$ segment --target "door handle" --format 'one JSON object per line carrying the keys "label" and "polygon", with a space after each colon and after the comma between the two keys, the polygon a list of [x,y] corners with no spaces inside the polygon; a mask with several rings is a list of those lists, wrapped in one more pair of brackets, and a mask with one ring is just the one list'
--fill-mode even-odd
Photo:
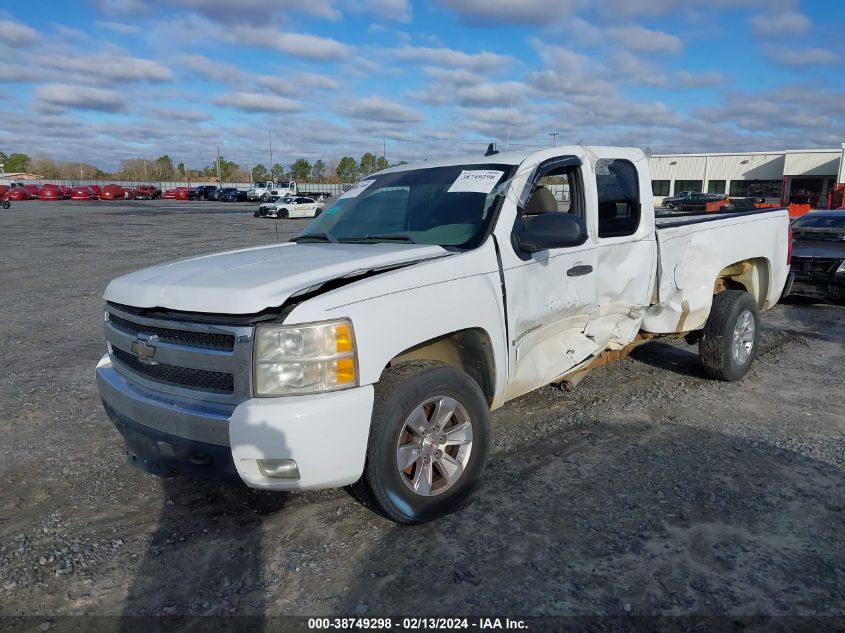
{"label": "door handle", "polygon": [[593,271],[593,267],[590,265],[579,265],[571,268],[567,270],[567,276],[572,277],[585,275],[589,274]]}

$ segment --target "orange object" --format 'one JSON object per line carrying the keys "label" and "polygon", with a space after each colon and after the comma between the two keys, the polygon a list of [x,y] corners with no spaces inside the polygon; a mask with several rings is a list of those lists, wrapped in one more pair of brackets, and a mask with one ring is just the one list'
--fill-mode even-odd
{"label": "orange object", "polygon": [[792,218],[797,218],[802,216],[811,211],[811,204],[790,204],[788,209],[789,217]]}

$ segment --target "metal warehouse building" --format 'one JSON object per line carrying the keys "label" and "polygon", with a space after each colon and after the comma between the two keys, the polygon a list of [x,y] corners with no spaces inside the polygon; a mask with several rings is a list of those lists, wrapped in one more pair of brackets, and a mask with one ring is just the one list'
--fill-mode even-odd
{"label": "metal warehouse building", "polygon": [[816,208],[841,207],[845,182],[845,143],[837,149],[789,150],[770,152],[671,154],[653,155],[650,159],[653,191],[658,204],[666,197],[686,191],[726,194],[732,197],[764,197],[773,202],[809,204]]}

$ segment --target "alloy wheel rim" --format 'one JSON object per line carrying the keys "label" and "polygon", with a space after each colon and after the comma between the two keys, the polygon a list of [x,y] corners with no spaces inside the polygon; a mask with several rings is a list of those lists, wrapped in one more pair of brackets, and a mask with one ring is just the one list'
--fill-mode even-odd
{"label": "alloy wheel rim", "polygon": [[739,315],[733,332],[732,343],[732,355],[736,363],[740,365],[745,365],[749,360],[752,350],[754,342],[756,327],[754,316],[749,310],[745,310]]}
{"label": "alloy wheel rim", "polygon": [[463,476],[472,451],[473,433],[471,420],[465,408],[455,399],[445,396],[436,396],[426,400],[413,409],[404,422],[399,434],[396,455],[399,474],[405,485],[415,494],[426,497],[440,495],[453,487]]}

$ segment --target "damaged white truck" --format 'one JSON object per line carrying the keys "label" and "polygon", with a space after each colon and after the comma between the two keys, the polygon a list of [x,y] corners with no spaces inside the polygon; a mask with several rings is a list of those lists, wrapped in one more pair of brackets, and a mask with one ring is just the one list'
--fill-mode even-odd
{"label": "damaged white truck", "polygon": [[785,209],[655,220],[648,161],[639,149],[567,146],[531,153],[508,153],[398,167],[369,176],[337,200],[290,242],[200,257],[147,269],[113,280],[105,292],[105,333],[109,349],[95,371],[105,410],[124,437],[129,463],[161,476],[182,472],[241,482],[252,488],[289,491],[352,485],[370,506],[396,522],[416,523],[442,516],[464,503],[480,479],[490,447],[491,412],[512,399],[550,383],[572,379],[643,342],[662,336],[682,336],[699,346],[701,362],[712,377],[733,382],[745,375],[757,352],[761,313],[777,302],[788,276],[789,222]]}

